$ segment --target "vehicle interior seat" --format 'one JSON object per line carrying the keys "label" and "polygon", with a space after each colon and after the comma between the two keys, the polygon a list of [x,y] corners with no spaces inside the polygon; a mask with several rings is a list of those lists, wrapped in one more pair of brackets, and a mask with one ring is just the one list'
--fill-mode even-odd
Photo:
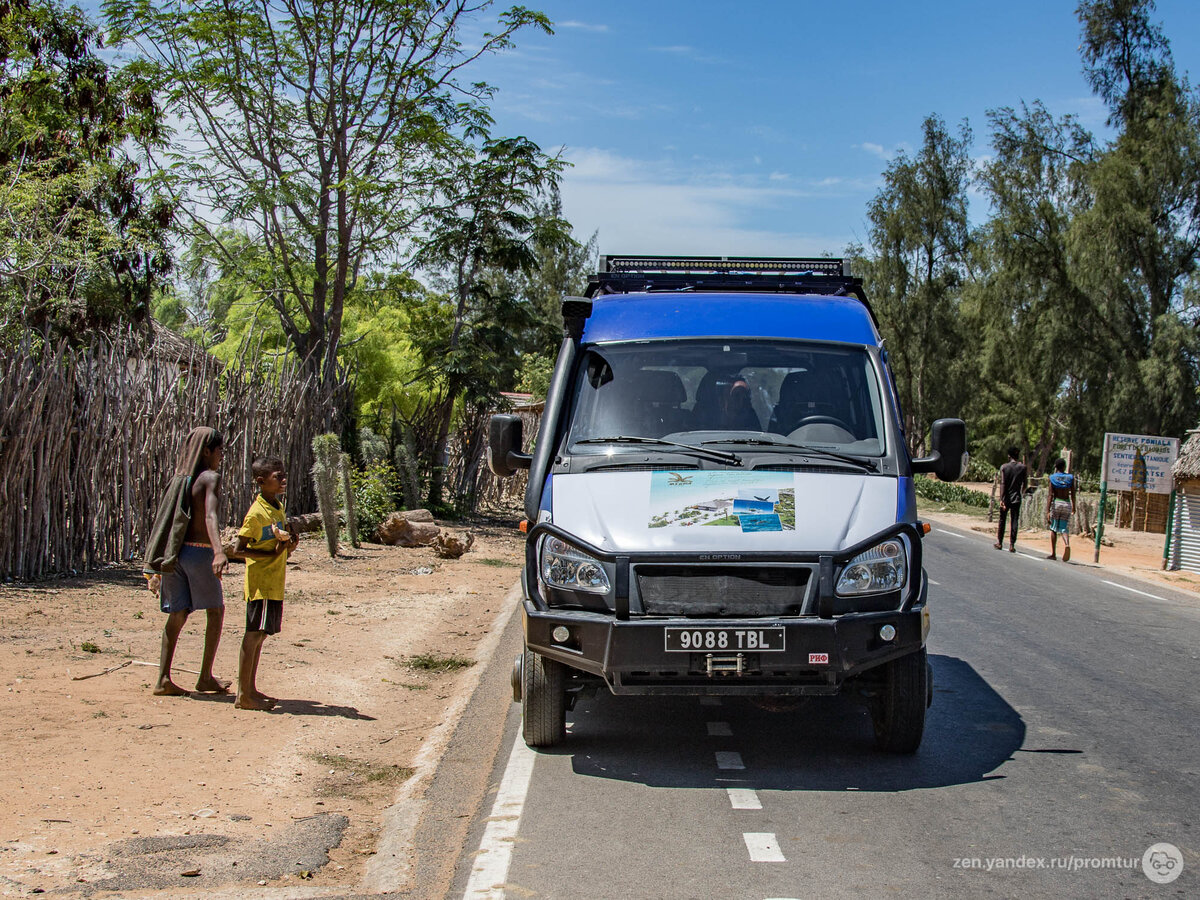
{"label": "vehicle interior seat", "polygon": [[622,373],[612,385],[618,389],[607,398],[603,415],[605,423],[601,430],[605,436],[616,435],[655,437],[687,429],[690,417],[689,413],[681,407],[687,396],[682,380],[676,372],[664,370],[642,369]]}

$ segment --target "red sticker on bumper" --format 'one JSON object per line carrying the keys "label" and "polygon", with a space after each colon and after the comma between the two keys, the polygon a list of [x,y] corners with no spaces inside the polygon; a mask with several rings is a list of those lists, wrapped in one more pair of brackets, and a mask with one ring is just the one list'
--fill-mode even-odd
{"label": "red sticker on bumper", "polygon": [[829,653],[810,653],[808,656],[808,661],[810,665],[823,664],[829,664]]}

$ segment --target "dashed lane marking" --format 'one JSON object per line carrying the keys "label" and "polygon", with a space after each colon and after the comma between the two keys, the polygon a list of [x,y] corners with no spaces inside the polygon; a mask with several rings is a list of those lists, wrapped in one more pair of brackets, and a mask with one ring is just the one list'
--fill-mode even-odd
{"label": "dashed lane marking", "polygon": [[711,721],[706,723],[709,736],[732,736],[732,732],[729,723],[718,721]]}
{"label": "dashed lane marking", "polygon": [[762,804],[755,790],[751,789],[737,788],[726,788],[733,809],[757,810],[762,810]]}
{"label": "dashed lane marking", "polygon": [[504,888],[511,860],[512,851],[531,778],[536,755],[518,735],[515,741],[489,817],[464,895],[464,900],[504,900]]}
{"label": "dashed lane marking", "polygon": [[774,833],[742,833],[752,862],[786,862]]}
{"label": "dashed lane marking", "polygon": [[968,540],[969,538],[964,535],[958,534],[954,532],[941,529],[937,529],[937,533],[947,535],[961,539]]}
{"label": "dashed lane marking", "polygon": [[717,751],[715,755],[718,769],[725,770],[744,770],[745,766],[739,753],[731,751]]}
{"label": "dashed lane marking", "polygon": [[1117,583],[1110,581],[1104,580],[1104,583],[1137,594],[1164,602],[1171,602],[1166,598],[1145,592]]}

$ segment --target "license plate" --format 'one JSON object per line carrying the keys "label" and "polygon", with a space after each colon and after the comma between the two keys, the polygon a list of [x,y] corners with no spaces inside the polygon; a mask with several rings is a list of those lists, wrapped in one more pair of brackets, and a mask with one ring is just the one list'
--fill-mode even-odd
{"label": "license plate", "polygon": [[781,627],[744,628],[704,627],[689,628],[681,627],[665,627],[665,651],[670,652],[732,652],[747,651],[762,652],[783,651],[785,647],[785,629]]}

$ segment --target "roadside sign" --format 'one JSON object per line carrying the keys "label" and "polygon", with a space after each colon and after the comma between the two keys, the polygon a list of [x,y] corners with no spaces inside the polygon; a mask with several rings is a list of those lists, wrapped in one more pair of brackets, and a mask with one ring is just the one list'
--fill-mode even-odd
{"label": "roadside sign", "polygon": [[1107,485],[1108,489],[1121,491],[1144,490],[1149,493],[1170,493],[1173,489],[1172,469],[1178,455],[1179,442],[1177,438],[1153,436],[1106,433],[1105,438],[1102,479]]}

